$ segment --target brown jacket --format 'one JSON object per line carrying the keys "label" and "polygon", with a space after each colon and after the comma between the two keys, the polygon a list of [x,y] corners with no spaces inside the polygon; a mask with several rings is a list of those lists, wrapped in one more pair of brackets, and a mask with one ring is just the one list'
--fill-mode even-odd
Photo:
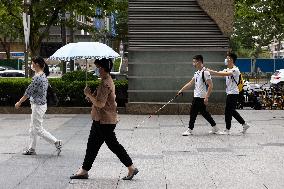
{"label": "brown jacket", "polygon": [[92,114],[92,119],[96,121],[100,121],[101,124],[116,124],[117,122],[117,104],[115,100],[116,97],[115,92],[115,86],[112,79],[110,75],[106,76],[108,77],[103,78],[101,83],[97,88],[94,94],[93,94],[95,98],[95,103],[93,103],[92,107],[91,116]]}

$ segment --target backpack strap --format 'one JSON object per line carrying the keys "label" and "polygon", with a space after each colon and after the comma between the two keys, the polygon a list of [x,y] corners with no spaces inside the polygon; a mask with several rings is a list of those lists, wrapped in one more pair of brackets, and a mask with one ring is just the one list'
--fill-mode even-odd
{"label": "backpack strap", "polygon": [[[231,77],[234,81],[236,84],[237,86],[239,84],[235,79],[233,75]],[[239,77],[240,77],[240,76],[239,75]]]}
{"label": "backpack strap", "polygon": [[239,85],[241,80],[242,74],[241,76],[241,72],[239,76],[239,81],[237,82],[233,76],[233,74],[231,77],[237,85]]}
{"label": "backpack strap", "polygon": [[205,71],[203,71],[202,74],[202,78],[204,85],[205,83],[206,89],[208,88],[208,84],[206,82],[204,74]]}
{"label": "backpack strap", "polygon": [[202,73],[202,79],[204,83],[206,83],[204,74],[204,70]]}
{"label": "backpack strap", "polygon": [[[237,86],[240,84],[241,74],[241,72],[239,76],[239,81],[237,82],[232,74],[231,78],[233,79]],[[237,68],[237,67],[236,66],[236,68]]]}

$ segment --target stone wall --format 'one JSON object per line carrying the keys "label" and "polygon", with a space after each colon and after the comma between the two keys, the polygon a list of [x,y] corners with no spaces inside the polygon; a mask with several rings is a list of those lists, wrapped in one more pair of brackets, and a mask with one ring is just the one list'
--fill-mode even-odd
{"label": "stone wall", "polygon": [[203,10],[215,21],[224,35],[228,37],[232,34],[233,30],[234,9],[234,0],[197,0],[198,3]]}

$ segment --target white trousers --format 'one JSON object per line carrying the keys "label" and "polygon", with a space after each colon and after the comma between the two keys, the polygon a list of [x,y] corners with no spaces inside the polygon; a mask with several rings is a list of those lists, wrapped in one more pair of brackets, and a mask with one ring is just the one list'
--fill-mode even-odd
{"label": "white trousers", "polygon": [[31,107],[32,111],[31,117],[30,130],[29,128],[30,137],[29,150],[30,148],[34,149],[36,148],[37,136],[39,136],[41,137],[48,142],[52,144],[54,144],[57,140],[56,138],[43,128],[42,124],[43,122],[43,116],[44,116],[47,109],[47,105],[39,105],[31,103]]}

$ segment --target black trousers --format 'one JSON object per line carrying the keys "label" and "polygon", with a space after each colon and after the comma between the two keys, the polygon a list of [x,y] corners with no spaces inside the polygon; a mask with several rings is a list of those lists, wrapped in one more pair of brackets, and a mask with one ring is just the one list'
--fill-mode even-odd
{"label": "black trousers", "polygon": [[93,121],[88,140],[86,152],[82,168],[87,171],[89,171],[90,170],[95,159],[101,146],[105,142],[108,147],[120,160],[126,167],[128,167],[132,165],[132,161],[131,159],[124,148],[117,140],[114,130],[116,126],[115,124],[101,124],[97,121]]}
{"label": "black trousers", "polygon": [[240,124],[244,124],[245,122],[244,120],[236,110],[236,107],[239,96],[238,94],[228,94],[226,100],[225,115],[226,129],[230,130],[231,126],[231,121],[233,116]]}
{"label": "black trousers", "polygon": [[204,103],[204,98],[200,98],[194,97],[192,103],[190,111],[190,118],[189,125],[189,129],[193,129],[194,128],[194,124],[196,120],[196,118],[199,112],[200,112],[203,117],[210,123],[212,127],[216,125],[216,124],[209,112],[206,109],[206,105]]}

